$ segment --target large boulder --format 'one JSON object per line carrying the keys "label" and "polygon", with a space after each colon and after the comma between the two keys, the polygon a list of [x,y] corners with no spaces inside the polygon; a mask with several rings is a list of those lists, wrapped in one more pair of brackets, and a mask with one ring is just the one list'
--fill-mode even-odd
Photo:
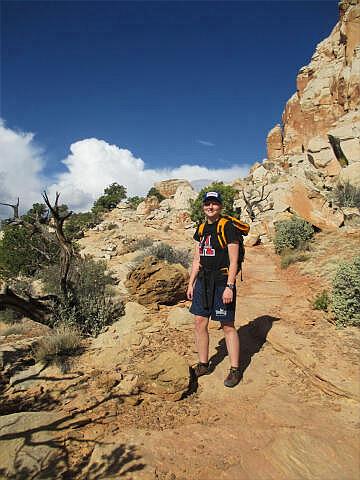
{"label": "large boulder", "polygon": [[180,400],[188,390],[190,382],[190,371],[189,366],[186,362],[183,357],[179,356],[176,352],[169,350],[161,353],[153,360],[142,366],[142,373],[139,382],[139,386],[140,390],[147,393],[156,395],[162,398],[174,401]]}
{"label": "large boulder", "polygon": [[173,199],[174,199],[174,203],[176,211],[177,210],[189,210],[190,208],[190,201],[196,199],[198,195],[193,188],[189,185],[189,186],[184,185],[186,186],[181,185],[177,189]]}
{"label": "large boulder", "polygon": [[0,477],[10,479],[44,479],[53,480],[57,478],[62,478],[66,471],[66,453],[63,447],[62,441],[58,439],[61,433],[61,421],[62,415],[54,412],[20,412],[0,417]]}
{"label": "large boulder", "polygon": [[171,179],[169,180],[165,180],[154,184],[155,189],[159,191],[165,198],[170,198],[174,196],[176,192],[179,187],[190,187],[191,189],[191,185],[189,181],[181,179]]}
{"label": "large boulder", "polygon": [[133,294],[138,302],[143,305],[147,305],[156,303],[169,305],[174,304],[181,300],[185,299],[185,294],[189,275],[187,270],[181,264],[170,264],[165,261],[159,260],[151,256],[145,259],[141,264],[128,274],[128,278],[125,284],[131,294]]}
{"label": "large boulder", "polygon": [[344,214],[339,210],[335,210],[329,206],[327,199],[319,192],[314,190],[310,190],[305,184],[299,181],[295,180],[292,185],[291,189],[287,193],[285,197],[285,202],[289,205],[290,210],[316,227],[322,230],[335,230],[344,223]]}
{"label": "large boulder", "polygon": [[138,205],[136,212],[137,215],[145,216],[150,214],[153,210],[155,210],[159,208],[159,201],[157,197],[156,196],[152,196],[147,198],[142,202]]}

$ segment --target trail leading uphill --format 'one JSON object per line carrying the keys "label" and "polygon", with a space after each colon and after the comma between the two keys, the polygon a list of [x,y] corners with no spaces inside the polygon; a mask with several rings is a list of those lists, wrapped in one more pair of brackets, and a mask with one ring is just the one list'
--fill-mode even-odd
{"label": "trail leading uphill", "polygon": [[[176,418],[163,429],[140,428],[121,428],[116,434],[104,439],[101,446],[95,447],[91,461],[97,465],[100,458],[111,458],[120,444],[130,445],[138,456],[108,478],[118,478],[118,472],[123,471],[125,479],[228,480],[356,480],[360,475],[359,452],[359,368],[356,361],[356,352],[359,346],[359,335],[354,331],[337,331],[310,308],[311,286],[303,278],[283,273],[275,263],[274,255],[263,246],[248,251],[245,273],[245,281],[240,285],[236,323],[241,340],[241,365],[244,372],[243,381],[234,389],[224,388],[223,381],[229,368],[222,332],[214,322],[210,327],[213,371],[211,375],[200,378],[197,392],[183,402],[196,403],[196,409],[181,427]],[[169,406],[159,415],[176,416],[175,409]],[[193,334],[189,330],[189,344]]]}

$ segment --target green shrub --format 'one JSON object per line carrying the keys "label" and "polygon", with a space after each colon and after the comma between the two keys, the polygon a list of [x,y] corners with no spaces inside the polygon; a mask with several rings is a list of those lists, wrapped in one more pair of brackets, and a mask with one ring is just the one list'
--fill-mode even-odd
{"label": "green shrub", "polygon": [[165,243],[157,243],[146,249],[144,253],[136,258],[135,261],[137,263],[141,262],[143,259],[149,256],[153,256],[158,259],[167,261],[168,263],[172,263],[174,264],[179,263],[187,269],[190,264],[191,259],[188,251],[183,249],[176,249]]}
{"label": "green shrub", "polygon": [[96,336],[105,326],[110,324],[124,314],[124,306],[122,302],[114,303],[111,297],[106,291],[106,286],[114,284],[113,278],[107,273],[105,262],[96,262],[88,257],[83,258],[77,258],[72,266],[70,274],[70,280],[73,290],[72,295],[68,298],[64,298],[60,291],[60,271],[58,267],[50,267],[46,269],[41,273],[40,278],[44,283],[47,293],[56,294],[60,299],[60,303],[54,306],[54,313],[50,321],[50,325],[55,326],[63,323],[77,327],[84,335],[89,335]]}
{"label": "green shrub", "polygon": [[360,327],[360,256],[356,256],[351,262],[345,262],[340,265],[333,280],[331,298],[332,310],[335,315],[336,319],[338,325],[345,326],[352,325]]}
{"label": "green shrub", "polygon": [[126,188],[118,183],[114,182],[104,190],[104,194],[95,201],[92,210],[93,213],[98,214],[105,212],[110,211],[115,208],[120,201],[126,198]]}
{"label": "green shrub", "polygon": [[129,197],[128,196],[127,201],[131,208],[136,209],[137,209],[138,205],[143,201],[144,201],[144,197],[136,196],[132,196],[134,197]]}
{"label": "green shrub", "polygon": [[199,193],[197,198],[193,201],[191,201],[190,214],[191,219],[198,224],[204,220],[203,205],[203,198],[205,193],[209,191],[216,191],[221,193],[223,204],[223,209],[222,213],[234,216],[236,212],[233,206],[234,199],[237,192],[233,187],[226,185],[222,182],[215,182],[210,185],[202,189]]}
{"label": "green shrub", "polygon": [[53,333],[40,339],[35,349],[34,354],[36,361],[48,364],[54,363],[62,368],[68,357],[79,354],[82,350],[81,346],[82,346],[81,332],[73,326],[70,326],[66,324],[62,324],[55,328]]}
{"label": "green shrub", "polygon": [[317,310],[319,310],[328,311],[330,303],[330,298],[329,294],[327,290],[323,290],[321,293],[316,296],[313,302],[313,308]]}
{"label": "green shrub", "polygon": [[165,198],[155,187],[151,187],[151,188],[147,194],[147,198],[148,197],[154,196],[158,198],[159,202],[163,201]]}
{"label": "green shrub", "polygon": [[287,250],[282,252],[281,257],[281,268],[286,269],[288,266],[297,262],[302,262],[307,261],[310,257],[309,255],[302,251],[296,250]]}
{"label": "green shrub", "polygon": [[101,215],[93,212],[85,212],[81,213],[74,213],[65,221],[64,226],[64,232],[67,238],[71,240],[82,238],[84,231],[94,227],[99,224],[102,220]]}
{"label": "green shrub", "polygon": [[278,221],[275,225],[275,234],[274,243],[276,252],[280,255],[283,251],[300,248],[304,248],[309,240],[311,239],[314,233],[314,230],[311,224],[302,219],[294,216],[291,220]]}
{"label": "green shrub", "polygon": [[360,187],[353,185],[348,181],[343,182],[345,183],[338,183],[331,193],[331,198],[335,204],[341,207],[355,207],[360,208]]}
{"label": "green shrub", "polygon": [[59,255],[59,246],[54,234],[49,233],[46,238],[39,232],[32,232],[24,226],[18,225],[6,225],[3,231],[3,237],[0,243],[0,277],[5,278],[15,277],[20,274],[27,276],[32,276],[41,268],[46,265],[50,265],[56,263]]}

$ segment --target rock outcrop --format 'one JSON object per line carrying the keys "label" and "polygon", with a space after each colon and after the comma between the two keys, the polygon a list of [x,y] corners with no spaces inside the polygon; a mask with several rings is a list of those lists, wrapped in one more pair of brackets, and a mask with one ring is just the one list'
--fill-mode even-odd
{"label": "rock outcrop", "polygon": [[[309,140],[316,136],[326,136],[330,128],[346,113],[359,107],[360,97],[360,3],[356,0],[340,2],[340,19],[328,38],[319,43],[309,65],[301,68],[297,77],[297,91],[286,104],[282,120],[284,127],[283,137],[284,153],[289,155],[302,152],[308,148]],[[351,130],[353,125],[349,124],[346,126]]]}
{"label": "rock outcrop", "polygon": [[319,43],[309,64],[301,68],[296,79],[297,90],[286,104],[282,119],[283,129],[277,124],[269,133],[267,139],[268,160],[285,162],[287,157],[307,152],[313,160],[317,168],[323,169],[325,175],[334,176],[339,173],[338,154],[330,145],[328,135],[331,135],[340,141],[341,148],[349,163],[360,161],[360,116],[358,111],[360,103],[360,5],[358,0],[345,0],[340,3],[340,19],[328,38]]}
{"label": "rock outcrop", "polygon": [[[62,442],[58,440],[61,430],[59,426],[64,415],[52,412],[23,412],[2,416],[0,418],[0,478],[36,478],[41,479],[60,478],[61,473],[66,471],[66,454],[65,450],[62,446]],[[56,477],[53,476],[56,471]]]}
{"label": "rock outcrop", "polygon": [[179,301],[185,299],[185,294],[187,286],[188,276],[188,272],[181,264],[168,264],[167,262],[158,260],[151,256],[146,258],[139,266],[129,273],[128,278],[125,284],[131,294],[135,296],[137,302],[143,305],[148,305],[157,303],[168,305],[174,304]]}
{"label": "rock outcrop", "polygon": [[174,196],[176,192],[179,187],[188,187],[192,188],[190,183],[188,180],[178,179],[171,179],[155,183],[154,186],[165,198],[170,198]]}
{"label": "rock outcrop", "polygon": [[267,154],[269,160],[277,160],[282,157],[284,153],[283,142],[283,132],[281,127],[278,123],[268,134],[266,142],[267,142]]}
{"label": "rock outcrop", "polygon": [[159,208],[159,201],[157,197],[156,196],[147,197],[144,201],[139,204],[137,208],[136,213],[138,215],[146,216],[147,215],[153,211]]}
{"label": "rock outcrop", "polygon": [[147,393],[156,395],[165,399],[175,401],[180,399],[189,389],[190,377],[189,366],[183,358],[173,351],[169,350],[161,353],[158,357],[143,366],[143,372],[139,381],[140,390]]}

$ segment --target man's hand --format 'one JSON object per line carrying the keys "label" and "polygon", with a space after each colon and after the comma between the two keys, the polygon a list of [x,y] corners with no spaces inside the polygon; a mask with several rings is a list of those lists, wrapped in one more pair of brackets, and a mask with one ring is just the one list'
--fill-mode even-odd
{"label": "man's hand", "polygon": [[187,291],[187,296],[188,300],[192,300],[193,298],[193,292],[194,288],[193,285],[189,285]]}
{"label": "man's hand", "polygon": [[228,287],[226,287],[223,293],[222,298],[224,304],[227,304],[232,303],[233,299],[233,290],[232,290]]}

